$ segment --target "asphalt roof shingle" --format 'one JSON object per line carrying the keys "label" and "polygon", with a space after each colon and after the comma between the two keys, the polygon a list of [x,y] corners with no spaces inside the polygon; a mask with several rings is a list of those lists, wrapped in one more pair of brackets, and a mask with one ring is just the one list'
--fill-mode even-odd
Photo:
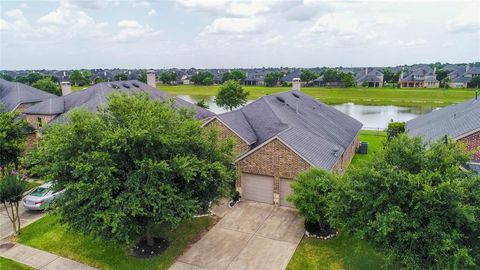
{"label": "asphalt roof shingle", "polygon": [[299,91],[290,91],[266,96],[237,110],[226,114],[237,114],[236,120],[242,118],[238,115],[243,115],[250,128],[245,130],[245,121],[230,121],[233,117],[224,118],[224,114],[217,116],[238,134],[247,133],[250,142],[255,135],[256,139],[252,149],[272,138],[277,136],[309,162],[315,166],[326,169],[331,169],[340,158],[343,153],[351,144],[363,125],[353,118]]}
{"label": "asphalt roof shingle", "polygon": [[432,112],[414,119],[407,122],[406,126],[408,133],[413,136],[422,136],[426,142],[433,142],[440,139],[446,135],[453,138],[458,138],[472,131],[480,129],[480,99],[478,100],[472,99],[459,104],[452,105],[444,108],[438,109]]}
{"label": "asphalt roof shingle", "polygon": [[0,104],[4,104],[3,105],[7,111],[11,111],[15,109],[18,105],[26,103],[30,103],[39,102],[46,99],[53,98],[57,97],[57,96],[18,82],[11,82],[0,78]]}
{"label": "asphalt roof shingle", "polygon": [[111,82],[98,83],[82,91],[74,92],[64,96],[48,99],[36,104],[24,111],[25,114],[56,115],[64,113],[75,107],[82,107],[90,111],[96,111],[100,105],[107,103],[108,97],[111,93],[122,91],[131,94],[137,92],[143,92],[153,99],[165,101],[172,99],[174,99],[174,105],[177,110],[181,107],[192,108],[195,110],[197,119],[204,119],[215,115],[215,114],[205,109],[152,87],[151,87],[146,84],[136,80],[131,80],[127,81]]}

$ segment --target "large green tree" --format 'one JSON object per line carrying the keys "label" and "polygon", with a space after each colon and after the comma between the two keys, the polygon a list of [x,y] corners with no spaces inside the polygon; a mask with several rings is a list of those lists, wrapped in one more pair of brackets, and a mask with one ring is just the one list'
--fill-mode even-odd
{"label": "large green tree", "polygon": [[152,226],[161,224],[174,226],[198,213],[207,209],[210,202],[214,201],[230,187],[234,176],[232,165],[232,142],[221,143],[218,137],[218,131],[202,128],[202,122],[196,119],[193,111],[182,109],[178,112],[174,109],[172,101],[166,103],[151,100],[145,95],[129,96],[125,94],[117,94],[109,97],[108,105],[97,113],[78,110],[74,110],[68,114],[66,123],[53,125],[46,132],[38,148],[32,152],[27,160],[32,170],[46,180],[56,180],[57,189],[66,188],[66,192],[57,205],[62,220],[78,231],[123,243],[130,243],[143,236],[149,245],[153,244]]}
{"label": "large green tree", "polygon": [[191,79],[195,84],[200,85],[209,85],[213,84],[213,78],[214,78],[213,74],[207,71],[200,71],[192,76]]}
{"label": "large green tree", "polygon": [[26,78],[29,84],[31,85],[40,80],[46,77],[42,74],[38,72],[32,72],[28,74]]}
{"label": "large green tree", "polygon": [[0,73],[0,78],[8,81],[14,81],[14,78],[10,75],[4,72]]}
{"label": "large green tree", "polygon": [[468,84],[468,87],[476,88],[480,87],[480,76],[478,76],[473,78],[472,78]]}
{"label": "large green tree", "polygon": [[34,87],[47,92],[57,95],[61,95],[61,91],[59,86],[57,83],[53,82],[51,78],[50,77],[46,77],[44,78],[39,80],[32,84],[32,87]]}
{"label": "large green tree", "polygon": [[387,254],[393,263],[404,269],[477,269],[480,265],[480,178],[465,171],[460,167],[470,158],[461,144],[451,142],[447,144],[441,141],[428,147],[418,138],[411,138],[406,135],[399,135],[388,143],[383,152],[368,165],[350,169],[340,183],[339,187],[331,196],[331,204],[330,222],[362,237]]}
{"label": "large green tree", "polygon": [[350,73],[342,73],[341,76],[341,80],[344,85],[344,87],[354,87],[355,85],[355,80],[352,74]]}
{"label": "large green tree", "polygon": [[224,83],[220,88],[215,99],[216,104],[221,107],[228,109],[231,111],[232,109],[243,105],[247,102],[248,98],[249,92],[245,91],[238,81],[230,80]]}
{"label": "large green tree", "polygon": [[337,82],[341,80],[341,72],[337,71],[336,69],[328,68],[329,69],[325,69],[322,73],[324,82]]}
{"label": "large green tree", "polygon": [[21,222],[18,209],[19,208],[19,204],[23,196],[23,194],[27,189],[26,183],[20,176],[17,172],[13,170],[11,171],[6,168],[2,171],[4,172],[0,171],[0,203],[4,206],[7,216],[12,224],[14,236],[20,234]]}
{"label": "large green tree", "polygon": [[281,78],[285,75],[284,74],[283,72],[271,72],[267,74],[266,75],[264,79],[265,85],[271,87],[276,86]]}
{"label": "large green tree", "polygon": [[229,80],[233,80],[239,82],[243,82],[246,78],[246,72],[244,72],[240,70],[233,70],[231,71],[225,72],[222,76],[222,82],[225,82]]}
{"label": "large green tree", "polygon": [[147,83],[147,75],[145,70],[143,70],[139,72],[138,75],[137,80],[143,82],[143,83]]}
{"label": "large green tree", "polygon": [[19,157],[23,150],[27,133],[27,125],[25,121],[17,119],[19,113],[12,112],[8,112],[4,111],[3,107],[0,103],[0,167],[5,167],[12,164],[16,166],[18,163]]}
{"label": "large green tree", "polygon": [[307,69],[303,69],[300,75],[300,80],[304,82],[309,82],[314,80],[318,78],[319,76],[319,74],[313,71]]}
{"label": "large green tree", "polygon": [[86,70],[82,71],[78,70],[74,70],[70,76],[70,80],[74,85],[81,86],[89,85],[91,82],[92,78],[92,74],[90,71]]}
{"label": "large green tree", "polygon": [[170,84],[177,81],[177,76],[175,72],[173,71],[165,71],[161,73],[160,72],[159,79],[160,81],[165,84]]}

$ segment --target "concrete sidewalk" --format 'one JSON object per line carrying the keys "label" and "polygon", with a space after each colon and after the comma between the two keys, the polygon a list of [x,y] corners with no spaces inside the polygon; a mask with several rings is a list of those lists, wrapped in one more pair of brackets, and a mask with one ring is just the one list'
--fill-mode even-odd
{"label": "concrete sidewalk", "polygon": [[47,252],[26,246],[19,244],[7,243],[0,246],[0,256],[10,259],[37,269],[46,270],[62,270],[66,269],[73,270],[92,270],[97,269],[57,255]]}

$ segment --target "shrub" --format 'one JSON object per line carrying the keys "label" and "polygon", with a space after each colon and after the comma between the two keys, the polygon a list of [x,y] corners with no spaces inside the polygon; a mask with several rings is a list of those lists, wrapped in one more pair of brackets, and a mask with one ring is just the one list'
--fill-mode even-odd
{"label": "shrub", "polygon": [[392,139],[396,137],[400,134],[405,133],[406,130],[406,126],[405,122],[390,122],[388,125],[386,132],[387,134],[387,141],[391,141]]}

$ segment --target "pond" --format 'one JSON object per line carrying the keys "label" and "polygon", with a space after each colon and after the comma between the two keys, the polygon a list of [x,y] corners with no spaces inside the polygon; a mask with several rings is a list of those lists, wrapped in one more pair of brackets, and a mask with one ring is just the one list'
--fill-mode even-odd
{"label": "pond", "polygon": [[[344,103],[346,104],[334,105],[330,105],[333,107],[360,121],[364,125],[363,129],[385,129],[390,121],[400,121],[404,122],[412,119],[432,111],[435,108],[427,107],[402,107],[390,105],[377,106],[371,105],[363,105],[351,103]],[[214,97],[208,97],[210,98],[184,95],[177,96],[190,102],[195,103],[202,99],[205,99],[205,103],[209,106],[209,110],[215,113],[222,113],[228,111],[217,106],[214,101]],[[253,102],[252,100],[247,103]]]}

